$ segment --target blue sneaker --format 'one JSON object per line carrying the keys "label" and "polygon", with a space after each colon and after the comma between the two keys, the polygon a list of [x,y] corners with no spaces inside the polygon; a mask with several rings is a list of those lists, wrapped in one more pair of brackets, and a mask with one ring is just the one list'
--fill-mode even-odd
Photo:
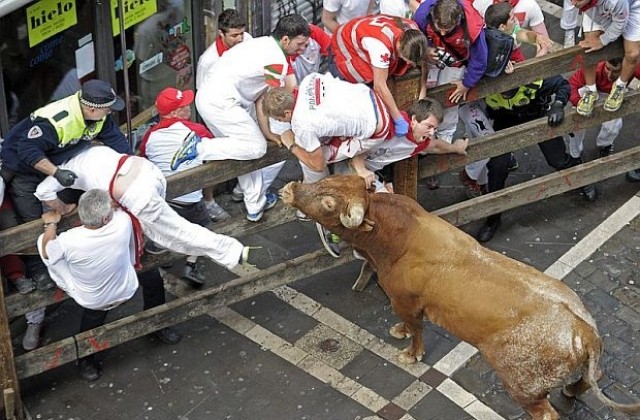
{"label": "blue sneaker", "polygon": [[192,161],[198,156],[197,145],[201,140],[201,139],[195,132],[191,131],[187,136],[183,142],[181,147],[176,151],[171,161],[171,165],[170,166],[172,171],[177,170],[180,165],[186,162]]}
{"label": "blue sneaker", "polygon": [[265,196],[266,196],[266,202],[262,210],[256,213],[247,213],[247,220],[254,222],[260,221],[263,215],[264,211],[268,210],[274,207],[277,202],[278,198],[277,194],[271,192],[267,192]]}

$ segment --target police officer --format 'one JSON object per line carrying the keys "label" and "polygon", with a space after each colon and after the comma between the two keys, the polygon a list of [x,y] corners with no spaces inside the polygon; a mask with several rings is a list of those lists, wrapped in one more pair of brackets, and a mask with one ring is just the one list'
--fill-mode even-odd
{"label": "police officer", "polygon": [[[68,170],[60,169],[56,166],[68,160],[90,145],[92,140],[98,140],[121,153],[131,154],[131,149],[127,140],[110,115],[113,110],[118,111],[124,109],[124,102],[107,82],[100,80],[91,80],[83,84],[81,90],[72,95],[51,103],[34,111],[31,115],[18,123],[6,134],[0,156],[2,162],[0,173],[6,184],[6,191],[13,200],[15,210],[22,223],[39,219],[42,213],[41,203],[34,195],[37,185],[48,175],[53,175],[62,186],[69,186],[73,184],[76,174]],[[46,290],[54,287],[45,266],[38,257],[30,257],[25,260],[30,275],[39,290]]]}
{"label": "police officer", "polygon": [[[493,127],[495,131],[505,129],[547,116],[548,125],[552,127],[561,124],[564,118],[564,108],[570,97],[570,86],[567,80],[561,76],[555,76],[544,80],[540,79],[528,84],[504,93],[488,95],[485,99],[487,116],[493,120]],[[580,158],[572,158],[567,152],[563,137],[559,136],[540,143],[539,146],[548,164],[558,171],[578,165],[582,163]],[[488,174],[488,188],[489,192],[499,191],[505,188],[505,183],[509,172],[510,152],[499,156],[491,158],[487,164]],[[501,213],[489,217],[477,234],[477,241],[482,242],[488,242],[494,235],[500,224]],[[582,187],[583,196],[589,201],[596,201],[597,193],[593,184]]]}

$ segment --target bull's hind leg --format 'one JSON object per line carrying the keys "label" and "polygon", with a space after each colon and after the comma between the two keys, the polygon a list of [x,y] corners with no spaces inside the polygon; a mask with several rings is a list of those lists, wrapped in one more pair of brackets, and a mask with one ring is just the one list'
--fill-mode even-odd
{"label": "bull's hind leg", "polygon": [[390,330],[390,334],[396,338],[405,338],[412,337],[411,345],[400,352],[398,358],[401,363],[411,364],[421,360],[425,352],[424,347],[423,328],[424,330],[422,308],[418,306],[415,299],[391,299],[391,305],[393,310],[396,314],[403,322],[394,325]]}
{"label": "bull's hind leg", "polygon": [[[591,385],[585,377],[581,377],[578,381],[572,384],[567,385],[562,389],[562,393],[565,397],[572,398],[576,397],[582,394],[591,388]],[[600,380],[603,374],[601,370],[597,370],[596,377],[596,381]]]}

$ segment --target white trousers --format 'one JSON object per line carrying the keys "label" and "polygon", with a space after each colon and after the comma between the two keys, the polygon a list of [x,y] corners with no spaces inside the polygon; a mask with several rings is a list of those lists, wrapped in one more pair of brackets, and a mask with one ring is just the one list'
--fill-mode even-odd
{"label": "white trousers", "polygon": [[[603,123],[596,139],[596,145],[599,147],[605,147],[613,144],[623,125],[623,121],[620,117],[619,118]],[[578,159],[581,155],[583,150],[583,143],[585,136],[586,130],[581,130],[563,137],[569,142],[569,151],[571,156]]]}
{"label": "white trousers", "polygon": [[[486,115],[485,110],[485,104],[483,100],[466,103],[460,106],[459,113],[460,118],[465,126],[467,134],[472,142],[474,139],[494,134],[492,123]],[[465,167],[467,174],[471,179],[475,180],[482,186],[488,182],[488,173],[486,165],[490,158],[467,164]]]}
{"label": "white trousers", "polygon": [[228,236],[215,233],[199,225],[190,222],[177,214],[165,201],[166,182],[162,173],[157,167],[149,165],[143,165],[140,172],[134,181],[127,189],[119,201],[124,206],[138,219],[145,235],[154,242],[160,246],[185,255],[206,256],[228,269],[235,267],[238,263],[243,250],[243,245],[236,239]]}
{"label": "white trousers", "polygon": [[[248,110],[242,107],[240,103],[231,99],[212,100],[201,95],[196,95],[196,104],[198,111],[208,127],[216,137],[225,137],[226,158],[240,160],[251,160],[263,157],[267,149],[267,143],[255,119],[255,108]],[[266,204],[265,192],[277,176],[284,163],[279,163],[249,173],[238,177],[238,182],[241,190],[244,194],[244,202],[248,213],[254,214],[260,212]]]}
{"label": "white trousers", "polygon": [[579,9],[572,5],[571,0],[564,0],[563,5],[563,11],[562,16],[560,21],[560,25],[563,30],[568,30],[575,29],[578,25]]}
{"label": "white trousers", "polygon": [[[456,105],[444,109],[443,121],[440,124],[437,131],[438,138],[447,142],[451,143],[457,127],[458,119],[458,106]],[[455,80],[461,80],[463,79],[466,67],[445,67],[444,69],[440,69],[435,66],[429,67],[429,79],[436,81],[436,86],[447,84]]]}

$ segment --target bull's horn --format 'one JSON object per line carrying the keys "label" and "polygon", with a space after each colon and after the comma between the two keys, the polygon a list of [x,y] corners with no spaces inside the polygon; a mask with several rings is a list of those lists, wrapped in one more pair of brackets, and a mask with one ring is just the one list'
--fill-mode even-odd
{"label": "bull's horn", "polygon": [[364,219],[365,210],[362,202],[360,201],[354,203],[350,203],[347,209],[348,214],[340,213],[340,220],[344,227],[351,229],[355,228],[361,225]]}

